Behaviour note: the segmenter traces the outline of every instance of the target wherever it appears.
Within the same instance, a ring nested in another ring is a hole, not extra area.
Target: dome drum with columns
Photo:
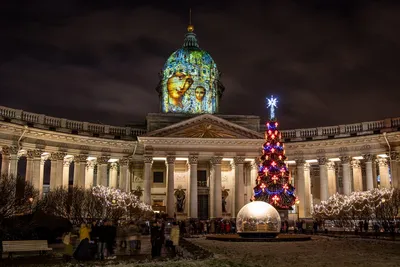
[[[122,127],[70,120],[0,106],[0,121],[1,173],[16,176],[21,175],[43,194],[59,186],[78,186],[88,188],[99,184],[120,188],[125,191],[138,190],[142,193],[141,199],[157,210],[179,218],[233,218],[245,204],[250,202],[257,176],[257,162],[264,139],[264,124],[258,116],[216,114],[223,88],[219,84],[219,73],[212,58],[196,46],[197,41],[192,30],[188,32],[183,49],[176,52],[167,60],[159,87],[161,107],[176,106],[171,109],[162,109],[161,113],[147,115],[145,125]],[[380,187],[399,187],[400,117],[345,125],[281,131],[284,139],[290,179],[296,189],[296,194],[301,202],[287,215],[293,219],[310,217],[312,204],[325,200],[337,192],[345,194]],[[194,105],[198,101],[212,100],[209,106]],[[204,95],[202,90],[195,91],[199,87],[204,87]],[[172,95],[169,100],[168,84]],[[172,76],[174,81],[167,82]],[[201,74],[206,69],[205,77]]]

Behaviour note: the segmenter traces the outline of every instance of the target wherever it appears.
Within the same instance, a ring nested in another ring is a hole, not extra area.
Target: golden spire
[[[187,28],[188,32],[193,32],[194,31],[194,27],[191,22],[191,7],[189,10],[189,24]]]

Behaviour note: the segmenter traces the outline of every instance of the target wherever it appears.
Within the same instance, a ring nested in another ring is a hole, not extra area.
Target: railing
[[[38,124],[58,128],[63,128],[99,134],[108,134],[118,136],[139,136],[144,134],[148,131],[140,128],[122,127],[99,124],[77,121],[59,118],[24,111],[1,106],[0,107],[0,117],[11,119],[21,120],[30,123]],[[282,130],[282,138],[306,138],[322,136],[336,136],[363,133],[389,128],[395,128],[400,127],[400,117],[382,120],[334,126],[300,129]],[[264,125],[261,129],[263,130]]]
[[[24,121],[28,123],[34,123],[51,127],[59,128],[63,128],[80,131],[89,132],[99,134],[108,134],[118,136],[137,136],[145,134],[147,132],[145,129],[126,127],[111,126],[107,125],[84,122],[65,119],[48,116],[41,114],[32,113],[5,107],[0,105],[0,117],[11,119],[15,119]]]

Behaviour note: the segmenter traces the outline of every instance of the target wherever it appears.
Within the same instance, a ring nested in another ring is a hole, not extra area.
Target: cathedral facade
[[[218,113],[219,103],[224,91],[217,66],[210,55],[199,47],[193,26],[189,26],[182,48],[174,52],[164,65],[157,88],[160,99],[160,113],[149,113],[142,127],[123,127],[63,119],[0,106],[0,122],[1,174],[24,178],[38,189],[41,196],[56,187],[78,186],[88,188],[98,184],[140,193],[142,201],[151,205],[155,211],[167,213],[171,217],[175,216],[179,219],[192,218],[206,219],[211,218],[234,218],[242,206],[250,202],[258,173],[257,165],[264,139],[265,126],[258,116],[234,115],[223,115]],[[378,187],[387,188],[400,186],[400,130],[400,118],[391,118],[378,121],[362,122],[353,124],[282,131],[290,174],[290,182],[294,185],[299,200],[289,215],[294,219],[312,217],[312,205],[328,198],[335,193],[349,194],[353,191],[363,191]]]

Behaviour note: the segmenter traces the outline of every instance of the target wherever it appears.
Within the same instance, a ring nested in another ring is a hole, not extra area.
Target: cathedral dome
[[[208,113],[216,113],[218,110],[219,99],[223,91],[223,87],[219,80],[220,74],[214,61],[209,53],[199,47],[196,35],[193,31],[194,27],[189,24],[188,32],[185,36],[184,43],[182,47],[174,52],[167,60],[160,75],[161,81],[157,89],[160,94],[161,100],[161,108],[162,112],[189,113],[189,114]]]

